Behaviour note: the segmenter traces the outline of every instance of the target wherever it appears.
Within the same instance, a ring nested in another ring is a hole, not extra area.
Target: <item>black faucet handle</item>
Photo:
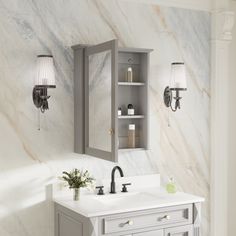
[[[123,188],[122,186],[122,191],[120,192],[128,192],[127,187],[128,186],[132,184],[130,183],[129,183],[122,184]]]
[[[104,191],[103,190],[104,186],[96,186],[96,189],[100,189],[99,190],[97,194],[98,195],[104,195]]]

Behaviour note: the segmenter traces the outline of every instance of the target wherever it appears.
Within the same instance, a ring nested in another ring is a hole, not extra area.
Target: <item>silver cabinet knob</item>
[[[165,218],[165,219],[170,220],[171,219],[170,215],[166,215]]]
[[[127,224],[131,226],[132,224],[133,226],[133,221],[132,220],[128,220],[127,223]]]
[[[131,220],[129,220],[123,223],[120,223],[119,225],[120,227],[124,227],[128,225],[131,226],[135,223]]]
[[[131,225],[133,225],[133,221],[132,220],[128,220],[128,221],[120,225],[124,226],[127,225],[133,226]]]
[[[159,221],[166,220],[170,220],[171,219],[170,215],[164,215],[163,217],[159,217],[158,219]]]
[[[109,135],[113,135],[114,133],[114,131],[111,127],[108,131]]]

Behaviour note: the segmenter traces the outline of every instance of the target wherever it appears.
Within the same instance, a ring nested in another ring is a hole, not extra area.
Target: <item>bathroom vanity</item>
[[[143,150],[148,149],[148,88],[149,66],[149,58],[151,49],[128,48],[118,48],[118,40],[113,40],[97,45],[77,45],[72,47],[74,51],[74,57],[75,117],[75,152],[95,156],[106,160],[118,162],[118,153],[122,151],[139,150]],[[135,128],[135,144],[131,148],[128,144],[128,129],[130,124]],[[128,104],[134,108],[134,113],[129,114],[127,110]],[[118,110],[122,113],[118,115]]]
[[[154,181],[146,183],[148,176],[143,182],[140,187],[140,177],[138,177],[136,182],[129,179],[132,183],[132,187],[129,185],[129,191],[125,193],[120,192],[116,194],[111,194],[107,193],[104,195],[88,194],[82,195],[80,202],[75,202],[69,197],[55,198],[55,236],[133,236],[200,236],[201,218],[201,204],[204,200],[203,198],[180,192],[173,194],[169,194],[159,186],[158,175],[153,175],[149,177]],[[126,178],[120,178],[120,181],[127,182]]]
[[[111,161],[117,162],[119,152],[148,149],[148,86],[150,49],[124,48],[119,48],[117,40],[113,40],[97,45],[77,45],[72,47],[74,51],[75,123],[75,152],[87,154]],[[115,171],[120,170],[120,177],[124,175],[120,168],[114,167],[111,180],[104,180],[98,192],[106,195],[97,195],[97,192],[83,194],[78,202],[72,200],[72,194],[65,197],[55,197],[55,236],[187,236],[200,236],[201,218],[201,203],[204,199],[196,196],[180,192],[173,194],[168,194],[160,185],[160,175],[120,178],[115,182]],[[130,126],[135,128],[135,146],[130,148],[128,140],[128,130]],[[126,109],[131,108],[131,113]]]

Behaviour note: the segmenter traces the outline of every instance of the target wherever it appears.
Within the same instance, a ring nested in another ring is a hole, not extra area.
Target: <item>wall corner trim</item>
[[[226,41],[232,41],[232,32],[235,20],[235,14],[233,11],[229,11],[220,10],[216,11],[212,11],[212,39]]]
[[[212,13],[212,29],[211,52],[212,50],[211,59],[211,124],[211,200],[210,198],[211,205],[211,236],[217,236],[228,235],[227,229],[228,217],[227,211],[228,207],[227,201],[228,197],[227,176],[228,178],[228,153],[229,129],[228,124],[229,102],[228,92],[229,80],[229,46],[232,40],[232,33],[235,17],[234,12],[221,10],[214,10]]]

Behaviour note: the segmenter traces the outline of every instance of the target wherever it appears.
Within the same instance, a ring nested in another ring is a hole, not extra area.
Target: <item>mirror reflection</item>
[[[89,148],[99,149],[104,151],[111,152],[111,136],[110,132],[111,126],[111,88],[112,84],[111,73],[111,50],[106,51],[90,55],[89,58],[89,117]]]

